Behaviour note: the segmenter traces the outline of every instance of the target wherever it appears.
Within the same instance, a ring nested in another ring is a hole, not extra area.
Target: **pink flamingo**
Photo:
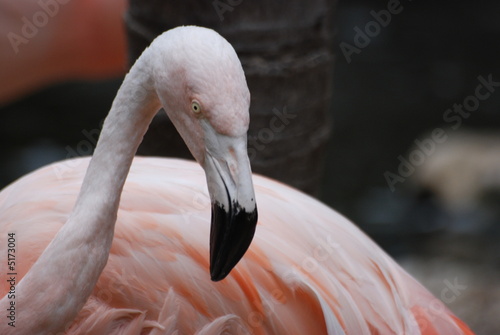
[[[84,158],[52,164],[28,175],[0,192],[0,265],[3,273],[15,273],[1,280],[0,334],[351,334],[472,334],[468,327],[402,269],[354,225],[331,209],[299,191],[260,176],[253,176],[260,216],[254,242],[232,272],[253,238],[257,217],[252,177],[246,149],[246,135],[249,119],[249,94],[242,68],[235,52],[228,42],[212,30],[196,27],[179,27],[159,36],[139,59],[124,80],[106,120],[92,159]],[[196,163],[181,160],[137,157],[131,162],[151,119],[160,106],[164,107],[198,162],[203,167],[208,185],[207,193],[203,171]],[[208,218],[211,208],[210,265],[208,261]],[[15,254],[15,264],[7,270],[7,253]]]

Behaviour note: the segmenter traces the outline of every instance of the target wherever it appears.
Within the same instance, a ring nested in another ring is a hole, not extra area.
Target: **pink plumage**
[[[352,223],[334,211],[305,194],[266,178],[254,175],[254,184],[260,207],[260,219],[252,245],[245,256],[227,279],[216,283],[210,281],[208,274],[208,245],[210,206],[203,170],[196,163],[180,160],[136,157],[124,188],[109,259],[90,298],[66,334],[171,334],[176,331],[182,334],[287,334],[472,334],[444,305],[413,279]],[[74,205],[89,159],[85,158],[49,166],[28,175],[0,192],[0,237],[15,230],[18,242],[19,280],[24,275],[65,222]],[[6,245],[2,243],[0,249],[0,264],[6,264]],[[6,281],[1,281],[0,294],[5,295],[8,290]],[[61,176],[56,172],[69,163],[72,167]],[[54,272],[53,278],[57,281],[60,274]]]

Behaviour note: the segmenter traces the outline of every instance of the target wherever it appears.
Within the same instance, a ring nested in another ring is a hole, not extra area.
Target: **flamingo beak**
[[[210,272],[212,281],[219,281],[225,278],[241,259],[249,247],[255,232],[257,221],[257,212],[250,165],[246,149],[246,136],[237,138],[216,134],[217,139],[208,142],[205,158],[204,168],[206,172],[208,187],[212,203],[212,208],[210,242]]]
[[[257,212],[256,207],[253,211],[248,212],[235,201],[231,207],[227,210],[217,202],[212,205],[212,214],[210,240],[210,272],[212,281],[219,281],[225,278],[236,265],[243,256],[249,247],[254,235],[257,221]]]

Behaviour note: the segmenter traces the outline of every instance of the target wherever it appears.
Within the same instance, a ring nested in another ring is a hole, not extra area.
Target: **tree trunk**
[[[264,1],[223,0],[205,1],[186,0],[182,1],[130,0],[130,7],[126,20],[129,42],[130,65],[156,36],[166,30],[181,25],[196,25],[208,27],[217,31],[233,45],[243,65],[251,94],[251,119],[248,148],[253,171],[287,183],[316,196],[319,191],[326,145],[330,132],[329,106],[331,91],[333,55],[331,50],[332,30],[330,24],[332,17],[333,1],[322,0]],[[164,113],[159,113],[139,150],[139,154],[186,157],[190,154]]]

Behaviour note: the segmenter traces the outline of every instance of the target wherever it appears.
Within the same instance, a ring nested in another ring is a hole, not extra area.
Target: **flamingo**
[[[174,28],[160,35],[140,57],[125,78],[105,122],[92,159],[82,158],[52,164],[33,172],[7,187],[0,194],[0,268],[9,278],[0,280],[0,334],[366,334],[472,334],[468,327],[400,267],[350,221],[320,202],[283,184],[251,173],[246,147],[250,97],[241,65],[232,46],[217,33],[205,28],[190,26]],[[198,163],[176,159],[133,157],[153,115],[164,106]],[[7,270],[8,253],[15,254],[15,264]],[[10,310],[13,302],[15,307],[13,322]],[[260,204],[258,221],[256,201]]]

